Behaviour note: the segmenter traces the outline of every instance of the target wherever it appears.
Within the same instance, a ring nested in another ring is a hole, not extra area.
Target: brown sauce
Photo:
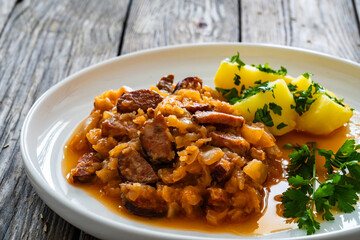
[[[100,202],[111,211],[126,218],[151,226],[184,230],[197,231],[209,233],[225,233],[241,235],[250,235],[254,236],[267,234],[281,231],[296,228],[296,224],[281,216],[282,206],[281,208],[280,196],[288,187],[286,180],[280,176],[280,179],[269,179],[265,184],[265,191],[264,208],[261,214],[249,216],[241,222],[233,223],[226,223],[216,226],[211,225],[202,219],[188,219],[178,218],[174,219],[162,218],[149,218],[139,217],[128,213],[121,205],[121,199],[109,197],[102,193],[100,185],[86,184],[76,185]],[[333,132],[332,134],[325,136],[317,136],[293,131],[283,136],[277,138],[277,144],[283,151],[283,164],[286,165],[287,161],[287,155],[292,151],[281,148],[287,143],[303,145],[308,142],[315,142],[318,148],[330,149],[335,151],[343,144],[346,139],[355,139],[358,145],[360,141],[360,112],[355,112],[349,123]],[[83,154],[80,152],[75,152],[66,146],[64,148],[64,158],[62,166],[64,177],[67,177],[72,168],[76,166],[78,158]],[[317,167],[320,178],[324,176],[326,171],[323,166],[324,160],[321,158],[317,158]]]

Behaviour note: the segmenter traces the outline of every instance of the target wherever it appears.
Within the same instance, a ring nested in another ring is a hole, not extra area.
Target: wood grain
[[[334,55],[355,61],[360,61],[359,32],[356,17],[356,13],[352,1],[322,0],[317,1],[309,0],[287,0],[279,1],[243,0],[241,6],[241,16],[242,40],[246,42],[254,42],[282,44],[310,49]]]
[[[9,16],[13,10],[17,2],[17,0],[0,0],[0,33],[2,32],[3,28],[5,25],[7,21]],[[0,35],[1,37],[1,33]]]
[[[78,238],[80,234],[78,230],[59,217],[44,204],[34,192],[25,174],[19,147],[20,129],[25,116],[36,99],[50,87],[72,73],[92,64],[117,55],[125,15],[129,0],[109,0],[101,1],[91,0],[87,1],[25,0],[17,4],[4,27],[0,42],[0,186],[0,236],[5,239],[65,239]]]
[[[239,21],[238,2],[235,0],[225,0],[218,1],[214,0],[198,1],[166,1],[160,0],[148,1],[134,0],[132,4],[124,39],[123,47],[121,53],[127,53],[135,51],[154,47],[178,44],[189,43],[224,41],[239,41]]]

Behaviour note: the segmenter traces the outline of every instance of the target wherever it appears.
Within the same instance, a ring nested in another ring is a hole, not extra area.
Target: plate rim
[[[28,127],[31,119],[36,110],[46,98],[52,95],[56,90],[69,82],[76,80],[80,76],[94,70],[96,70],[105,66],[127,58],[135,58],[144,54],[159,53],[164,51],[175,50],[183,48],[210,47],[232,46],[237,47],[251,47],[273,49],[284,49],[292,52],[308,54],[351,65],[356,68],[360,69],[360,64],[354,61],[324,53],[297,47],[277,45],[275,44],[227,42],[214,42],[210,43],[198,43],[182,44],[146,49],[111,58],[89,66],[68,76],[51,87],[38,98],[32,106],[26,116],[21,129],[20,142],[20,148],[26,173],[31,183],[38,195],[50,208],[67,221],[80,228],[78,224],[70,219],[59,211],[54,210],[56,204],[61,205],[80,215],[100,224],[106,224],[112,228],[119,228],[123,231],[138,237],[149,237],[173,239],[181,237],[183,239],[207,239],[207,237],[181,235],[174,233],[166,233],[142,228],[140,232],[138,227],[121,223],[116,223],[102,216],[97,216],[96,214],[74,206],[68,203],[66,198],[52,189],[47,187],[46,181],[36,174],[37,170],[33,164],[26,145],[26,137],[28,133]],[[293,239],[304,239],[333,237],[339,234],[343,236],[360,231],[360,225],[347,229],[338,230],[334,232],[320,233],[313,235],[296,237]],[[42,193],[53,199],[54,203],[44,199]],[[245,237],[243,236],[234,235],[234,238]],[[271,234],[267,235],[262,235],[262,237],[271,236]],[[175,229],[181,231],[180,229]]]

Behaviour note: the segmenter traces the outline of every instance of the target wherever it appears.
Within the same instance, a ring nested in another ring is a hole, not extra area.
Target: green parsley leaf
[[[310,148],[306,145],[299,147],[294,147],[294,152],[289,154],[290,160],[290,164],[288,167],[288,182],[290,186],[283,194],[282,201],[284,205],[284,217],[297,218],[298,228],[305,228],[308,234],[312,234],[320,228],[320,224],[314,219],[314,214],[312,209],[315,207],[317,213],[321,215],[324,220],[334,220],[334,216],[331,212],[332,208],[336,207],[343,212],[348,213],[355,210],[355,206],[359,198],[357,194],[360,190],[360,152],[356,150],[360,149],[360,145],[355,145],[355,140],[346,140],[336,153],[330,150],[320,149],[315,148],[314,145]],[[328,170],[329,174],[327,179],[323,182],[319,181],[316,176],[316,169],[315,154],[316,152],[325,158],[325,166]]]
[[[263,82],[260,80],[258,80],[253,83],[257,84],[261,84]]]
[[[224,98],[228,100],[230,104],[232,104],[236,103],[239,97],[238,96],[238,92],[236,88],[228,89],[219,88],[215,88],[216,90],[222,94]]]
[[[276,128],[280,130],[281,129],[287,126],[288,126],[288,125],[282,122],[279,124],[278,124]]]
[[[291,108],[295,110],[300,116],[305,112],[309,110],[313,102],[315,102],[316,98],[314,100],[313,95],[314,84],[311,84],[306,91],[297,91],[293,93],[293,96],[295,101],[295,105],[291,105]]]
[[[306,78],[307,79],[308,79],[312,76],[314,75],[311,73],[305,72],[307,73],[302,74],[302,76]]]
[[[292,92],[297,90],[298,86],[296,85],[294,85],[291,83],[288,84],[288,89]]]
[[[237,63],[238,65],[238,69],[240,70],[242,66],[246,65],[245,64],[240,58],[239,52],[237,52],[237,55],[232,56],[230,60],[231,63]]]
[[[239,75],[235,74],[235,76],[233,80],[234,80],[234,84],[238,86],[240,86],[238,85],[242,82],[240,81],[241,77]]]
[[[285,76],[287,73],[287,69],[282,66],[281,66],[279,70],[277,70],[277,71],[271,68],[270,69],[269,63],[264,63],[266,64],[262,65],[261,64],[256,67],[259,70],[263,72],[276,74],[278,75]]]
[[[255,116],[253,121],[254,123],[259,122],[263,122],[266,126],[270,127],[274,126],[274,124],[272,118],[268,109],[268,105],[266,103],[262,109],[260,108],[255,112]]]
[[[274,113],[275,114],[282,116],[281,115],[282,107],[272,102],[270,104],[269,102],[269,107]]]
[[[265,93],[267,91],[272,91],[275,89],[276,85],[274,86],[269,86],[270,81],[265,81],[267,82],[262,83],[259,85],[255,85],[254,87],[246,89],[241,95],[238,99],[237,101],[240,102],[243,100],[248,98],[252,96],[257,94],[257,93],[261,92]]]

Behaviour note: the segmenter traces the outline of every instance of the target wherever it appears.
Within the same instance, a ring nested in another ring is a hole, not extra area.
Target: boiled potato
[[[316,101],[312,103],[310,109],[297,119],[297,123],[296,128],[298,130],[307,132],[318,135],[325,135],[329,134],[336,129],[344,125],[353,116],[353,112],[350,108],[342,106],[335,102],[324,94],[317,94],[313,97],[317,97]]]
[[[247,121],[254,121],[256,111],[259,109],[264,109],[265,104],[267,107],[267,111],[269,111],[271,118],[273,122],[273,126],[269,126],[269,124],[264,124],[268,126],[271,133],[278,136],[287,133],[295,128],[297,113],[290,106],[295,104],[293,97],[287,86],[287,85],[283,79],[280,79],[269,83],[269,87],[273,87],[273,91],[259,92],[255,95],[249,97],[245,99],[240,102],[234,104],[234,108],[236,109],[238,113],[244,116]],[[271,103],[277,105],[281,107],[281,114],[277,114],[272,110],[270,108]]]
[[[278,79],[284,79],[287,84],[291,82],[294,79],[290,76],[284,76],[260,71],[256,68],[249,65],[245,65],[238,69],[238,64],[229,62],[227,59],[221,62],[214,79],[215,85],[218,88],[227,89],[231,89],[235,87],[240,93],[242,88],[246,89],[254,86],[256,81],[260,80],[263,82],[270,81],[270,82],[274,81]],[[237,86],[234,82],[235,73],[240,77],[240,82]]]
[[[302,75],[292,81],[291,83],[294,85],[298,86],[297,87],[296,91],[303,91],[308,89],[308,88],[312,83],[311,77],[307,78],[306,78]]]

